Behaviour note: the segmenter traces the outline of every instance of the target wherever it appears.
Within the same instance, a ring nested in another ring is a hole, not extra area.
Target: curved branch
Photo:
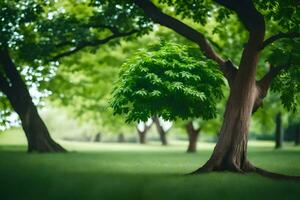
[[[238,71],[236,77],[240,83],[251,84],[255,79],[256,72],[256,68],[259,58],[259,50],[260,50],[264,40],[265,28],[265,23],[263,15],[256,9],[252,1],[253,0],[214,0],[215,2],[220,4],[233,11],[237,14],[240,20],[249,32],[249,36],[248,41],[243,51]]]
[[[160,24],[173,30],[190,40],[198,44],[201,49],[208,58],[213,60],[217,62],[220,66],[224,64],[225,61],[217,54],[209,43],[204,36],[204,35],[191,27],[180,21],[164,13],[159,9],[149,0],[134,0],[135,4],[137,4],[145,13],[149,17],[156,23]]]
[[[264,75],[257,83],[261,90],[261,92],[266,93],[268,90],[271,84],[272,80],[284,70],[288,69],[291,66],[289,65],[285,65],[281,66],[273,67],[269,70],[269,72]]]
[[[300,37],[300,33],[296,32],[290,32],[288,33],[279,33],[270,37],[263,42],[263,45],[261,49],[263,49],[277,40],[285,38],[289,38],[291,39],[295,38]]]
[[[134,0],[135,4],[139,6],[145,13],[149,17],[156,23],[169,28],[173,30],[188,39],[197,44],[203,52],[206,57],[213,60],[218,63],[223,74],[228,81],[230,86],[233,81],[233,77],[234,79],[237,69],[230,61],[226,61],[221,58],[217,53],[203,34],[184,23],[164,13],[158,8],[149,0]]]
[[[83,42],[77,46],[74,47],[69,50],[62,53],[58,54],[51,59],[53,61],[58,60],[62,58],[73,54],[87,47],[93,47],[105,44],[109,42],[114,39],[121,37],[129,36],[133,34],[138,32],[137,30],[133,30],[125,33],[116,33],[107,37],[106,38],[92,41],[89,41]],[[71,42],[65,42],[68,44]]]

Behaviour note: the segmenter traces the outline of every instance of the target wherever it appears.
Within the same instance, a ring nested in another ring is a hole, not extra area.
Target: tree
[[[146,121],[151,115],[156,126],[163,145],[167,145],[166,134],[166,129],[161,121],[166,120],[173,121],[177,119],[189,119],[200,117],[204,119],[210,119],[215,117],[217,112],[216,107],[217,100],[221,99],[223,96],[222,90],[223,80],[219,73],[218,69],[214,69],[214,64],[209,60],[198,62],[199,58],[203,57],[200,53],[193,48],[164,42],[150,47],[147,49],[141,50],[133,57],[127,60],[123,65],[117,82],[114,89],[111,105],[114,110],[115,114],[121,114],[125,116],[127,122],[138,121]],[[188,131],[190,138],[191,150],[195,150],[197,140],[196,139],[199,131],[189,126]]]
[[[284,137],[284,127],[286,123],[286,119],[290,113],[286,112],[286,111],[280,103],[279,100],[280,100],[278,94],[271,92],[264,100],[263,106],[264,108],[257,111],[253,117],[253,121],[255,122],[256,128],[262,133],[260,134],[268,135],[272,135],[274,139],[275,145],[275,149],[278,149],[282,147],[282,145]]]
[[[168,131],[170,130],[172,126],[172,122],[165,121],[160,117],[152,117],[153,122],[156,126],[157,131],[159,135],[160,140],[163,146],[164,146],[168,145],[167,136]]]
[[[46,126],[40,117],[27,88],[26,84],[23,80],[28,78],[32,84],[39,89],[43,88],[46,82],[52,77],[58,63],[51,63],[89,47],[96,47],[121,37],[129,36],[134,34],[141,33],[138,28],[145,24],[139,24],[139,20],[128,15],[123,20],[119,20],[125,13],[121,10],[114,12],[117,8],[113,5],[103,5],[101,11],[95,9],[86,2],[79,2],[61,1],[56,4],[51,1],[41,1],[37,0],[21,1],[9,1],[5,0],[0,3],[1,7],[0,15],[1,19],[1,27],[0,56],[1,60],[0,81],[1,91],[4,95],[0,96],[4,101],[1,106],[5,109],[0,113],[3,123],[8,124],[6,119],[13,109],[18,114],[28,141],[28,152],[58,152],[66,151],[51,138]],[[22,77],[19,72],[20,69],[26,69],[27,73],[25,72]],[[146,31],[148,26],[144,26],[142,30]],[[116,24],[112,27],[110,24]]]
[[[211,2],[203,1],[193,1],[189,3],[181,0],[165,0],[159,1],[175,8],[175,14],[184,18],[188,17],[201,24],[205,24],[213,19],[217,21],[219,25],[225,26],[231,20],[227,20],[233,14],[237,15],[235,22],[241,22],[248,34],[248,39],[242,50],[239,65],[237,66],[229,60],[222,58],[222,55],[215,51],[204,35],[204,34],[169,14],[165,14],[154,3],[149,0],[134,0],[133,2],[141,8],[149,18],[156,22],[173,30],[189,39],[198,45],[207,58],[217,63],[227,81],[230,88],[230,92],[225,111],[223,124],[221,128],[219,138],[211,157],[203,166],[196,170],[193,174],[215,171],[220,171],[227,170],[237,172],[256,172],[262,175],[278,178],[297,178],[272,173],[252,165],[247,158],[247,151],[248,131],[252,113],[256,111],[261,105],[275,77],[289,83],[300,81],[295,76],[299,71],[299,41],[299,6],[298,2],[278,0],[270,2],[246,0],[215,0]],[[272,68],[257,80],[257,67],[259,63],[261,52],[273,43],[282,46],[278,51],[272,51],[267,61],[271,64]],[[284,104],[290,106],[296,103],[294,96],[299,92],[299,87],[293,88],[289,87],[289,92],[294,95],[288,97],[283,94],[288,92],[281,90],[285,87],[279,86],[277,90],[285,99],[282,98]],[[267,34],[271,36],[265,40],[266,28]],[[232,31],[234,36],[239,33]],[[283,72],[285,77],[279,75]],[[280,58],[285,58],[279,62]]]
[[[153,120],[152,119],[148,119],[146,122],[142,122],[138,123],[137,128],[136,126],[137,130],[139,139],[139,143],[141,144],[145,144],[146,142],[146,135],[149,130],[153,124]]]
[[[193,123],[193,121],[189,121],[186,125],[186,129],[188,136],[188,140],[189,142],[187,150],[188,153],[192,153],[196,152],[197,148],[197,142],[201,128],[200,126],[197,128],[196,129]]]
[[[283,135],[282,120],[282,115],[279,111],[279,113],[277,113],[275,123],[276,121],[275,137],[275,148],[277,149],[282,148],[283,139]]]
[[[4,118],[10,114],[12,109],[17,113],[22,123],[22,126],[28,141],[28,152],[36,151],[41,152],[47,152],[49,151],[56,152],[66,151],[51,138],[46,126],[39,115],[36,107],[25,83],[22,76],[21,76],[15,63],[17,61],[21,64],[26,56],[22,57],[19,49],[23,49],[32,42],[27,40],[28,32],[32,31],[35,27],[34,22],[40,17],[43,10],[42,5],[38,3],[38,1],[31,0],[29,1],[2,1],[0,4],[1,9],[0,14],[1,21],[0,24],[1,29],[0,32],[1,37],[0,46],[0,88],[5,97],[1,95],[1,103],[5,110],[3,115],[0,116]],[[48,71],[45,67],[38,65],[44,71]],[[15,59],[11,58],[13,54],[17,58]],[[30,77],[34,77],[34,71],[33,75]],[[8,100],[9,104],[5,102]]]

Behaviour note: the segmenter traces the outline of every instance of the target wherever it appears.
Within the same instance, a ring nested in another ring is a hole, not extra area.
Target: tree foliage
[[[222,91],[223,79],[220,71],[216,68],[215,63],[209,60],[190,47],[168,43],[162,43],[150,47],[149,50],[141,50],[133,57],[123,64],[119,79],[113,92],[113,97],[111,105],[116,114],[124,114],[127,122],[136,121],[144,121],[153,116],[160,116],[167,120],[174,120],[178,118],[184,119],[201,117],[204,119],[209,119],[215,117],[216,113],[216,103],[223,95]]]

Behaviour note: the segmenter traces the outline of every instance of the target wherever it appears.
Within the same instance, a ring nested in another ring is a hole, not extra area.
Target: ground
[[[198,167],[208,159],[214,144],[204,143],[199,142],[199,152],[195,154],[185,154],[186,142],[171,141],[170,147],[163,147],[155,143],[144,146],[136,144],[83,143],[65,142],[59,141],[71,152],[59,154],[25,154],[24,140],[19,133],[1,133],[0,138],[0,194],[2,200],[35,199],[52,200],[65,199],[79,200],[99,199],[103,200],[124,199],[133,200],[137,199],[158,200],[164,200],[227,199],[231,200],[238,199],[263,199],[298,200],[300,196],[300,183],[289,181],[281,181],[268,179],[255,174],[240,175],[231,173],[215,173],[193,176],[184,176],[184,174],[190,172]],[[273,142],[249,142],[249,159],[259,166],[273,171],[296,175],[300,175],[300,148],[287,143],[283,150],[273,150]]]

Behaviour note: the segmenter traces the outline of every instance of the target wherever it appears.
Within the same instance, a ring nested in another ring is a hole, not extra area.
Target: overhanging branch
[[[102,45],[107,43],[114,39],[122,37],[129,36],[133,34],[138,32],[137,30],[133,30],[125,33],[114,33],[114,34],[107,37],[103,39],[100,39],[92,41],[86,41],[79,44],[79,45],[72,48],[70,48],[70,50],[64,52],[56,55],[51,59],[53,61],[58,60],[62,58],[73,54],[87,47],[93,47]],[[69,44],[71,43],[69,42],[65,42]]]
[[[296,32],[290,32],[288,33],[279,33],[270,37],[263,42],[263,44],[262,49],[263,49],[274,42],[280,39],[287,38],[293,39],[294,38],[300,37],[300,33]]]
[[[265,96],[271,84],[272,80],[284,70],[288,69],[291,66],[289,65],[283,65],[281,66],[273,67],[260,79],[257,83],[261,90],[261,93]]]
[[[158,8],[149,0],[134,0],[135,4],[139,6],[145,13],[149,17],[156,23],[169,28],[173,30],[188,39],[197,44],[203,52],[206,57],[213,60],[219,64],[221,70],[228,81],[230,86],[233,81],[237,70],[237,69],[230,61],[226,61],[222,59],[220,55],[218,55],[203,34],[184,23],[164,13]]]
[[[204,35],[191,27],[180,21],[164,13],[158,8],[149,0],[134,0],[135,4],[136,4],[144,11],[147,16],[151,18],[154,22],[169,28],[175,31],[181,35],[194,42],[199,45],[199,46],[206,56],[207,57],[217,62],[220,66],[224,64],[225,61],[217,54],[209,43],[204,36]]]

